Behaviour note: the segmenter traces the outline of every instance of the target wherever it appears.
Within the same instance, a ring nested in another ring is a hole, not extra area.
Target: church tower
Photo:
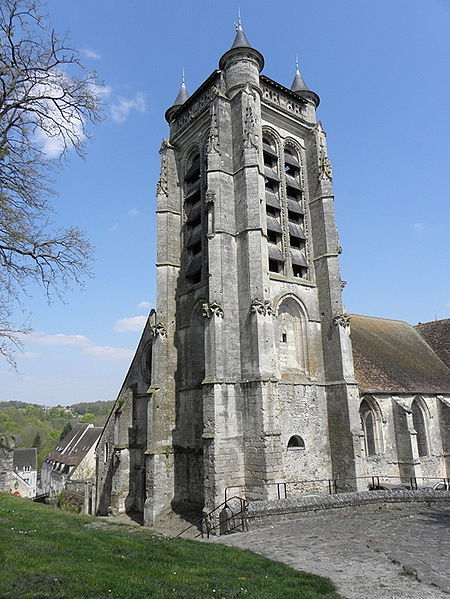
[[[261,74],[265,58],[251,46],[239,23],[233,45],[220,59],[219,68],[189,97],[184,80],[174,105],[165,112],[171,133],[161,146],[161,173],[157,188],[157,305],[150,318],[120,396],[120,411],[113,411],[99,446],[99,455],[110,456],[102,461],[99,477],[99,505],[142,511],[147,524],[171,507],[194,505],[209,510],[223,501],[226,492],[252,499],[276,498],[280,481],[299,482],[299,490],[313,492],[304,481],[339,477],[347,490],[355,489],[355,452],[359,450],[358,390],[354,379],[348,320],[342,309],[339,259],[340,249],[334,214],[331,167],[327,154],[325,131],[315,117],[320,98],[308,88],[297,69],[290,89]],[[123,430],[122,444],[117,442],[118,430]]]

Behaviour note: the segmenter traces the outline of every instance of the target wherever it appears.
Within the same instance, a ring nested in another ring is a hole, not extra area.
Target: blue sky
[[[87,68],[98,71],[105,87],[106,120],[93,131],[84,162],[74,156],[55,177],[57,223],[78,225],[96,246],[95,278],[87,281],[85,290],[67,294],[65,303],[48,305],[38,290],[24,302],[34,333],[25,340],[23,353],[18,354],[18,373],[0,363],[1,386],[0,400],[16,399],[51,405],[115,398],[126,372],[155,292],[155,187],[159,172],[159,145],[168,132],[163,114],[177,95],[183,66],[189,91],[193,92],[217,66],[220,57],[232,44],[238,4],[247,38],[266,58],[264,74],[290,87],[298,54],[304,80],[322,98],[318,113],[327,132],[329,152],[333,164],[337,222],[344,251],[341,257],[342,278],[347,281],[343,299],[348,312],[400,319],[414,324],[450,316],[449,238],[450,172],[450,2],[446,0],[377,0],[333,0],[301,1],[278,5],[268,0],[243,0],[239,2],[126,0],[117,3],[104,0],[50,0],[47,5],[50,21],[58,32],[68,31]]]

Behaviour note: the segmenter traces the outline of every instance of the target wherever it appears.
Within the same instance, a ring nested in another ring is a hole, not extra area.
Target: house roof
[[[37,470],[37,452],[36,448],[22,448],[20,449],[14,449],[13,456],[13,468],[21,470],[25,466],[30,466],[32,470]]]
[[[355,371],[355,376],[361,391],[365,392],[428,393],[450,393],[450,370],[443,362],[414,327],[406,322],[358,315],[350,315],[351,336]]]
[[[444,363],[448,367],[450,368],[450,318],[424,323],[420,323],[414,327]]]
[[[95,427],[91,424],[85,424],[77,423],[72,429],[58,444],[54,450],[47,455],[46,460],[53,461],[65,464],[69,466],[77,466],[86,455],[94,444],[96,444],[100,436],[102,429],[101,427]]]

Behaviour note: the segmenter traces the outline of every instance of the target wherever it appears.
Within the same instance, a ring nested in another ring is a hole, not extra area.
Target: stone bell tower
[[[343,314],[338,257],[340,250],[334,215],[331,166],[327,156],[325,132],[315,116],[320,97],[308,89],[297,68],[290,90],[261,74],[265,58],[250,45],[239,24],[233,45],[220,59],[219,68],[189,97],[184,81],[175,103],[165,112],[171,133],[161,146],[161,174],[157,189],[157,303],[134,363],[150,362],[138,354],[151,346],[151,375],[142,383],[137,365],[123,389],[134,387],[134,397],[146,405],[129,423],[135,437],[142,438],[141,483],[128,488],[128,500],[142,507],[148,523],[171,506],[195,505],[208,510],[223,501],[225,492],[243,495],[249,500],[276,497],[277,483],[341,477],[350,490],[355,486],[355,448],[359,446],[358,393],[355,383],[347,316]]]

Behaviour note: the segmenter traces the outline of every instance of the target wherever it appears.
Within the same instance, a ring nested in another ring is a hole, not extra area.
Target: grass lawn
[[[155,535],[148,529],[105,524],[95,518],[76,515],[10,495],[0,494],[0,599],[220,599],[224,598],[257,599],[343,599],[334,590],[333,584],[327,579],[297,571],[249,552],[211,543],[176,539]]]

